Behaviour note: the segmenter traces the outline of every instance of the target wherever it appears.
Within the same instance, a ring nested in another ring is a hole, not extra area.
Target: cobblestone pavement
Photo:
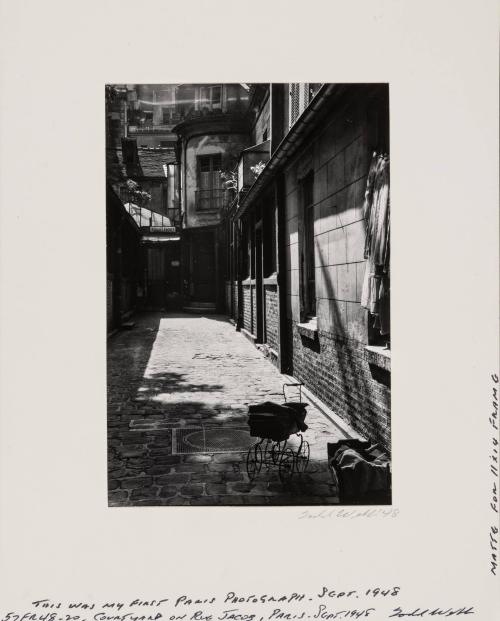
[[[136,317],[133,329],[116,334],[108,340],[108,481],[110,506],[171,505],[324,505],[339,502],[327,466],[327,442],[337,441],[343,433],[311,403],[306,420],[309,427],[304,436],[310,444],[311,454],[307,471],[282,482],[275,467],[263,467],[251,483],[246,471],[247,443],[241,452],[187,453],[181,438],[193,429],[196,433],[187,438],[198,439],[215,427],[222,438],[232,427],[247,430],[247,404],[268,400],[282,402],[283,377],[259,351],[222,316],[199,316],[176,314],[149,313]]]

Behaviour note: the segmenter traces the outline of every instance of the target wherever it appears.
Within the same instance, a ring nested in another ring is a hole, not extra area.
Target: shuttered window
[[[222,187],[220,175],[220,172],[222,168],[221,161],[221,154],[215,154],[213,155],[199,156],[199,189],[204,190],[219,189]]]
[[[290,113],[289,120],[290,127],[294,124],[298,117],[300,113],[300,107],[299,103],[300,97],[300,83],[292,83],[290,86],[289,96],[290,98],[289,109]]]
[[[216,210],[222,207],[224,194],[222,182],[220,175],[222,164],[221,154],[212,154],[198,157],[198,188],[196,194],[196,201],[197,209],[202,210]]]
[[[316,83],[289,83],[289,126],[291,127],[296,121],[305,109],[319,89],[322,84]]]

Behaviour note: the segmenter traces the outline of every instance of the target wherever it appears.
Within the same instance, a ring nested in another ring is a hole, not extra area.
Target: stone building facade
[[[375,163],[384,160],[388,209],[389,115],[388,85],[382,84],[185,84],[127,89],[128,112],[121,110],[119,120],[128,119],[127,131],[121,137],[120,168],[143,184],[160,183],[177,202],[167,205],[153,197],[155,217],[166,218],[159,231],[141,229],[147,278],[158,276],[161,300],[175,289],[177,307],[192,312],[225,312],[246,337],[256,344],[281,371],[302,382],[313,394],[363,436],[390,449],[390,332],[388,319],[390,283],[388,241],[382,265],[369,258],[373,231],[366,197],[373,194]],[[160,252],[171,272],[157,270],[159,263],[150,258]],[[123,153],[132,143],[137,171]],[[368,301],[367,290],[378,293]],[[165,250],[177,248],[175,256]],[[170,219],[169,208],[178,219]],[[388,240],[389,219],[385,223]]]
[[[107,247],[106,258],[107,316],[107,331],[110,332],[120,327],[125,320],[136,310],[138,301],[136,296],[137,288],[142,281],[143,259],[140,243],[140,228],[126,209],[111,185],[107,183],[106,194]]]
[[[227,203],[228,195],[222,174],[230,175],[234,169],[241,151],[249,145],[248,116],[248,91],[242,84],[197,84],[181,86],[177,95],[183,119],[174,129],[178,137],[181,207],[183,216],[182,227],[182,257],[184,309],[190,312],[204,312],[223,311],[225,303],[225,250],[227,242],[221,222]]]
[[[106,179],[125,210],[136,224],[139,232],[140,252],[134,254],[134,260],[137,264],[138,275],[134,287],[133,296],[135,309],[176,308],[180,307],[181,291],[180,264],[180,231],[181,219],[175,145],[177,137],[170,131],[175,121],[171,119],[167,126],[160,115],[164,104],[165,88],[154,85],[108,85],[106,101]],[[107,219],[107,229],[114,226],[113,220]]]
[[[269,152],[265,164],[247,187],[240,186],[228,221],[233,240],[230,246],[234,265],[230,270],[228,310],[244,333],[261,348],[280,369],[299,380],[362,435],[390,449],[390,335],[374,327],[374,316],[360,304],[366,268],[366,221],[364,205],[370,167],[374,153],[389,154],[388,85],[273,84],[252,86],[251,93],[254,113],[252,132],[254,144],[264,136],[269,139]]]

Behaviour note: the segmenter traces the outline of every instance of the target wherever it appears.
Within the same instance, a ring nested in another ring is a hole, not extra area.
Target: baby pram
[[[301,384],[286,384],[283,388],[285,402],[281,404],[268,401],[249,406],[249,416],[248,421],[251,436],[259,438],[258,442],[249,448],[247,456],[247,473],[251,482],[260,472],[264,464],[267,469],[277,466],[280,479],[283,483],[296,473],[304,472],[308,467],[310,451],[309,444],[301,434],[307,430],[305,420],[307,403],[303,403],[301,399]],[[299,401],[287,401],[286,387],[290,386],[299,387]],[[298,439],[298,445],[289,441],[291,435],[296,435]]]

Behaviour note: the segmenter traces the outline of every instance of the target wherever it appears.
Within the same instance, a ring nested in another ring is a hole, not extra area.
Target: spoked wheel
[[[293,475],[295,468],[295,454],[291,448],[285,448],[282,452],[280,461],[279,462],[279,477],[282,483],[288,482]]]
[[[279,465],[283,453],[286,445],[286,441],[284,442],[273,442],[271,449],[271,460],[274,465]]]
[[[251,482],[258,475],[261,469],[262,465],[262,451],[260,443],[258,443],[253,446],[249,448],[247,455],[246,467],[248,476]]]
[[[296,469],[298,473],[304,473],[308,467],[310,456],[310,448],[309,443],[305,440],[303,440],[296,455]]]
[[[273,455],[274,444],[270,439],[266,439],[263,452],[262,460],[268,469],[275,463]]]

